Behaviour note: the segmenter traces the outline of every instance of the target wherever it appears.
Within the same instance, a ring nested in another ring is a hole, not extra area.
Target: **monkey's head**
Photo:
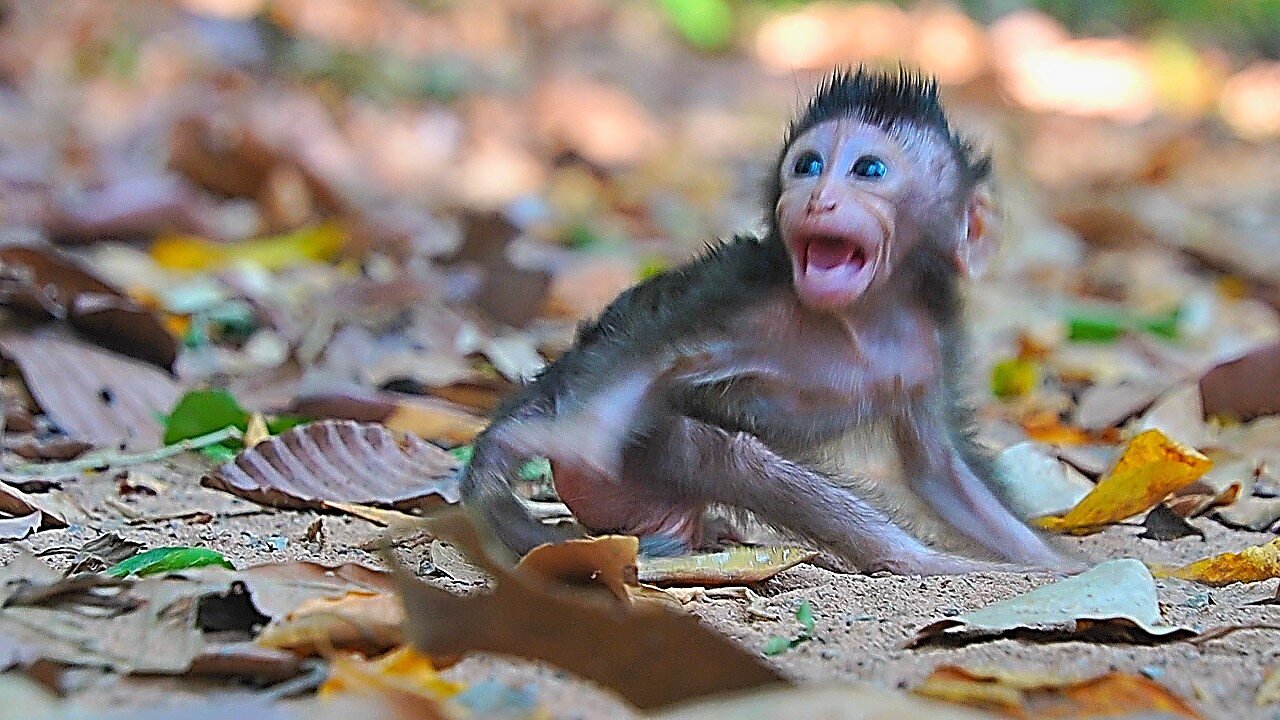
[[[987,196],[981,186],[989,172],[989,157],[975,156],[970,146],[953,132],[939,103],[936,82],[905,70],[890,73],[862,69],[833,72],[791,126],[770,183],[767,211],[790,259],[795,289],[804,305],[816,310],[839,312],[888,284],[896,269],[923,253],[944,260],[954,273],[966,274],[991,247],[986,234]]]

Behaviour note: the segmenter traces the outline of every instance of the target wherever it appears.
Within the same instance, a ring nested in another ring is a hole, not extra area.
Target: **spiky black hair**
[[[815,126],[829,120],[847,116],[855,117],[891,132],[907,124],[935,132],[946,142],[953,152],[961,182],[967,189],[981,182],[990,174],[990,156],[976,151],[971,143],[953,130],[940,103],[937,82],[931,77],[900,66],[897,71],[875,70],[861,67],[836,69],[820,83],[815,93],[787,129],[782,155],[796,138]],[[769,210],[776,204],[779,190],[776,172],[769,182]]]

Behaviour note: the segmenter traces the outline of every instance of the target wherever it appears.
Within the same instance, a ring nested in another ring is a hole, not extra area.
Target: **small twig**
[[[11,467],[8,472],[15,475],[69,475],[92,469],[106,469],[133,466],[162,460],[188,451],[201,449],[231,439],[240,439],[243,435],[237,427],[227,427],[208,434],[188,439],[144,453],[126,454],[115,452],[100,454],[93,454],[71,461],[55,463],[30,463]]]

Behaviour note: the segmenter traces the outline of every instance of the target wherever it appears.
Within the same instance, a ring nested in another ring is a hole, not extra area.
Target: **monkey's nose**
[[[823,197],[816,196],[810,198],[807,207],[807,213],[812,215],[815,214],[823,214],[833,211],[836,207],[836,201]]]

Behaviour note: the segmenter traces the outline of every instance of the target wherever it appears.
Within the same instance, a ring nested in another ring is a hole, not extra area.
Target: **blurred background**
[[[183,346],[178,371],[185,381],[266,376],[286,401],[301,383],[341,382],[435,394],[477,410],[565,347],[575,321],[594,314],[622,288],[733,232],[759,228],[758,190],[791,113],[825,71],[841,64],[912,65],[938,76],[958,126],[995,154],[1007,239],[981,315],[1000,358],[1028,334],[1051,346],[1074,333],[1065,306],[1101,304],[1179,334],[1206,364],[1275,332],[1267,305],[1280,297],[1280,1],[1196,0],[908,3],[735,0],[9,0],[0,5],[0,230],[6,241],[49,241],[88,261],[96,274],[158,311]],[[1149,357],[1090,372],[1170,372]],[[1028,297],[1052,307],[1027,310]]]

